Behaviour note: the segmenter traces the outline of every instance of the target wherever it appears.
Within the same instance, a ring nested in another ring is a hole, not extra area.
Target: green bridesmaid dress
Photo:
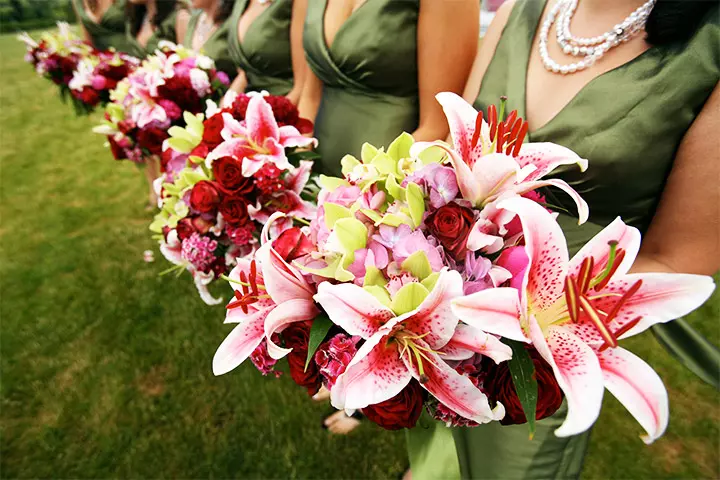
[[[128,53],[132,53],[132,44],[129,42],[125,32],[125,11],[126,0],[115,0],[113,4],[108,8],[98,22],[89,17],[85,9],[85,6],[82,0],[72,0],[80,21],[92,40],[93,46],[99,50],[106,50],[112,47],[118,51]]]
[[[248,83],[245,91],[267,91],[273,95],[287,95],[293,87],[293,73],[291,53],[290,28],[292,13],[292,0],[275,0],[256,18],[248,28],[241,43],[238,34],[238,24],[251,0],[237,0],[229,21],[229,51],[235,65],[245,72]]]
[[[237,69],[230,55],[228,37],[232,22],[228,19],[221,24],[207,39],[201,48],[200,51],[214,60],[217,69],[227,74],[231,81],[237,74]],[[194,10],[189,21],[184,41],[182,42],[185,47],[192,48],[192,42],[198,22],[202,14],[202,10]]]
[[[315,165],[325,174],[340,175],[340,160],[346,154],[359,155],[362,144],[368,142],[377,146],[387,145],[403,131],[412,132],[418,127],[418,111],[417,24],[419,12],[419,0],[367,0],[341,26],[332,44],[328,46],[324,32],[324,16],[327,0],[313,0],[309,3],[303,36],[303,43],[309,65],[324,85],[321,101],[315,122],[314,134],[319,141],[319,151],[323,158]]]
[[[131,25],[126,21],[126,33],[127,39],[132,49],[130,53],[136,57],[142,59],[154,53],[158,47],[160,41],[165,40],[176,43],[177,39],[176,30],[177,10],[175,10],[159,25],[155,29],[144,47],[137,40],[136,36],[132,34]]]
[[[590,221],[581,227],[571,215],[561,215],[559,221],[567,236],[571,253],[576,251],[599,231],[618,216],[644,233],[652,220],[680,142],[720,79],[720,26],[715,7],[691,40],[685,44],[651,48],[633,60],[592,80],[552,120],[528,135],[531,142],[552,142],[568,147],[590,161],[585,174],[569,166],[557,174],[578,191],[590,206]],[[463,478],[574,478],[580,475],[590,432],[569,438],[556,438],[552,431],[562,423],[566,412],[564,407],[554,416],[539,422],[535,439],[529,442],[526,425],[503,427],[498,423],[472,428],[453,429]],[[517,0],[482,83],[475,107],[484,110],[504,95],[508,97],[508,108],[524,116],[527,62],[545,2],[536,0]],[[720,351],[697,333],[683,319],[653,328],[668,349],[693,371],[716,387],[720,374]],[[551,194],[551,201],[573,212],[573,206],[566,196]]]

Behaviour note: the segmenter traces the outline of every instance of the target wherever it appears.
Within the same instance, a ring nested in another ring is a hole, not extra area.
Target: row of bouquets
[[[287,99],[256,93],[223,96],[227,81],[208,58],[168,42],[142,63],[111,52],[89,61],[80,53],[90,49],[61,28],[60,37],[46,36],[37,44],[28,40],[28,57],[39,72],[74,92],[93,87],[106,103],[104,123],[94,130],[106,136],[114,156],[139,162],[151,154],[161,156],[164,173],[156,182],[160,210],[150,227],[165,258],[174,265],[166,272],[189,272],[204,302],[220,304],[209,288],[232,290],[224,322],[234,326],[213,356],[213,371],[221,376],[248,360],[264,375],[276,377],[284,371],[310,394],[327,387],[335,408],[360,411],[386,429],[413,428],[423,410],[450,426],[474,426],[499,420],[503,425],[527,423],[531,437],[537,421],[555,413],[565,401],[568,413],[555,435],[568,436],[588,430],[597,419],[606,387],[641,424],[648,444],[663,434],[669,419],[668,395],[659,376],[644,361],[618,345],[621,340],[689,313],[707,300],[715,287],[710,276],[629,272],[640,248],[640,232],[617,218],[570,259],[565,236],[543,194],[549,186],[570,198],[581,224],[589,217],[588,205],[569,184],[547,176],[558,167],[586,169],[589,163],[565,147],[549,143],[525,143],[528,124],[515,113],[491,107],[485,115],[451,92],[437,95],[447,117],[453,144],[418,142],[404,133],[388,146],[363,145],[360,158],[348,155],[342,159],[342,178],[312,175],[315,140],[309,136],[312,126]],[[124,79],[105,73],[121,65],[128,71]],[[288,367],[277,369],[284,357]]]

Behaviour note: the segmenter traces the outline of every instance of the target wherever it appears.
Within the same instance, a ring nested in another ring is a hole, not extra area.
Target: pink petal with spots
[[[669,416],[669,405],[667,392],[659,376],[647,363],[627,350],[618,347],[599,352],[598,356],[603,375],[605,386],[627,409],[646,431],[647,435],[641,437],[646,444],[650,444],[664,433],[668,424]]]
[[[262,274],[265,287],[267,292],[275,303],[279,304],[292,299],[300,299],[311,300],[315,290],[308,283],[300,272],[294,267],[288,264],[272,247],[272,243],[265,243],[256,253],[256,257],[259,261],[262,267]]]
[[[440,273],[434,288],[417,309],[398,318],[404,329],[417,335],[424,335],[422,339],[434,349],[438,349],[444,346],[454,334],[459,319],[451,312],[451,300],[463,296],[463,283],[461,275],[457,272],[444,269]]]
[[[619,338],[627,338],[642,332],[654,324],[668,322],[686,315],[701,306],[711,295],[715,288],[712,277],[699,275],[683,274],[644,273],[642,274],[630,274],[609,283],[606,288],[602,290],[602,294],[613,293],[622,294],[638,280],[642,280],[642,285],[637,293],[626,302],[610,325],[611,329],[615,331],[637,317],[642,315],[642,321]],[[617,300],[617,297],[601,297],[593,302],[594,306],[607,312]]]
[[[594,258],[594,268],[592,272],[592,277],[596,277],[604,270],[608,260],[610,249],[608,244],[611,240],[618,242],[617,248],[626,250],[625,257],[613,276],[617,277],[627,274],[635,260],[640,246],[641,238],[640,232],[635,228],[627,225],[618,217],[582,247],[570,261],[569,274],[577,275],[584,259],[590,257]]]
[[[255,150],[247,141],[245,137],[238,137],[229,139],[219,145],[209,153],[206,159],[206,166],[211,167],[214,160],[224,157],[230,157],[239,160],[243,160],[243,164],[245,163],[245,159],[255,154]],[[251,176],[247,175],[243,172],[243,176]]]
[[[317,294],[314,295],[314,300],[321,305],[332,321],[350,334],[360,336],[367,339],[376,333],[382,326],[395,317],[394,313],[371,294],[359,286],[349,283],[332,285],[328,282],[324,282],[319,285]]]
[[[221,131],[221,135],[224,140],[229,140],[233,138],[238,136],[245,137],[248,135],[247,130],[243,124],[235,119],[230,113],[224,112],[222,114],[223,124],[223,128]]]
[[[568,265],[568,257],[567,244],[562,230],[550,212],[536,202],[520,197],[513,197],[499,202],[498,207],[514,212],[521,220],[525,242],[525,250],[530,260],[530,267],[527,272],[523,292],[523,304],[537,311],[543,310],[554,304],[563,294]]]
[[[568,194],[572,198],[576,205],[578,213],[578,224],[583,224],[588,220],[589,212],[589,208],[585,200],[571,187],[564,180],[554,179],[545,179],[547,180],[526,181],[519,184],[512,190],[519,195],[544,187],[551,186],[561,190]]]
[[[249,135],[254,143],[258,145],[263,145],[266,139],[272,138],[278,140],[280,135],[279,129],[270,104],[265,99],[258,95],[255,95],[250,98],[247,108],[245,121]]]
[[[503,343],[496,337],[468,325],[459,324],[456,330],[455,334],[442,350],[443,353],[442,358],[447,361],[452,360],[465,360],[477,353],[492,359],[497,363],[508,360],[512,357],[512,352],[511,348]]]
[[[575,335],[562,327],[549,327],[546,339],[534,317],[530,317],[530,335],[534,346],[543,357],[551,366],[560,387],[564,392],[568,406],[568,413],[564,422],[555,432],[556,436],[563,437],[576,435],[589,429],[597,419],[600,412],[604,390],[600,365],[595,352]]]
[[[214,375],[218,376],[227,373],[235,368],[248,358],[261,342],[264,335],[264,321],[266,316],[271,310],[267,310],[264,314],[239,324],[230,333],[221,344],[214,355],[212,366]]]
[[[299,162],[299,166],[291,168],[284,177],[284,181],[287,188],[300,195],[310,178],[313,162],[304,160]]]
[[[427,359],[423,359],[423,373],[425,377],[422,382],[416,357],[407,355],[403,356],[403,361],[414,378],[420,381],[421,386],[446,406],[459,415],[479,423],[486,423],[503,418],[505,412],[503,406],[499,404],[494,411],[490,408],[487,397],[472,383],[468,377],[461,375],[447,364],[440,356],[433,352],[423,351]],[[428,345],[421,340],[414,341],[418,347],[428,349]]]
[[[485,142],[478,142],[475,148],[472,147],[472,139],[474,135],[476,124],[476,120],[478,113],[470,104],[461,97],[454,93],[450,92],[441,92],[436,95],[437,101],[441,104],[447,119],[454,147],[461,157],[467,164],[472,165],[476,159],[481,156],[481,149],[483,144],[489,144],[488,132],[482,136],[486,137]],[[483,120],[483,126],[487,129],[487,123]]]
[[[564,165],[578,165],[583,172],[587,169],[588,161],[580,157],[573,151],[565,147],[555,144],[547,142],[542,142],[538,143],[526,143],[522,145],[519,154],[516,158],[517,163],[522,167],[532,165],[536,167],[534,171],[524,180],[528,181],[537,180],[545,176],[553,171],[558,167]]]
[[[281,348],[272,341],[274,334],[283,331],[289,324],[310,320],[316,317],[320,312],[311,300],[300,299],[286,301],[276,306],[267,316],[264,323],[264,334],[267,339],[267,345],[268,353],[273,359],[281,359],[293,349]]]
[[[471,326],[482,331],[517,341],[529,342],[520,325],[521,307],[518,290],[511,288],[501,287],[483,290],[463,297],[457,298],[452,302],[452,311],[459,319]]]
[[[279,142],[284,148],[307,147],[317,147],[317,139],[310,137],[303,136],[294,126],[287,125],[279,127]]]
[[[474,199],[469,199],[473,201],[477,200],[482,201],[496,199],[504,192],[513,189],[520,176],[520,168],[514,158],[508,155],[501,153],[493,153],[484,155],[476,160],[472,168],[475,182],[478,186],[482,198]]]
[[[388,400],[398,394],[410,381],[412,376],[403,362],[400,358],[397,343],[388,341],[388,336],[390,329],[383,328],[365,342],[357,352],[343,374],[339,376],[331,390],[331,402],[334,407],[340,409],[359,409]]]

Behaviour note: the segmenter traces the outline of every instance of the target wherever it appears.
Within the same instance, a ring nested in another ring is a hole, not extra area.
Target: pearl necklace
[[[545,68],[553,73],[568,74],[583,70],[591,66],[601,58],[611,49],[629,40],[643,30],[656,0],[649,0],[604,34],[590,38],[574,36],[570,30],[570,23],[578,4],[578,0],[558,0],[545,19],[541,27],[539,39],[539,51],[541,60]],[[565,54],[577,57],[584,57],[583,60],[565,65],[560,65],[549,56],[547,47],[549,31],[555,23],[557,41]]]

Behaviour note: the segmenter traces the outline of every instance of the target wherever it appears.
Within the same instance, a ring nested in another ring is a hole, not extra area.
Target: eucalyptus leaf
[[[326,314],[320,314],[314,319],[309,333],[308,352],[305,364],[305,372],[309,364],[315,353],[325,338],[328,332],[332,328],[333,323]]]

